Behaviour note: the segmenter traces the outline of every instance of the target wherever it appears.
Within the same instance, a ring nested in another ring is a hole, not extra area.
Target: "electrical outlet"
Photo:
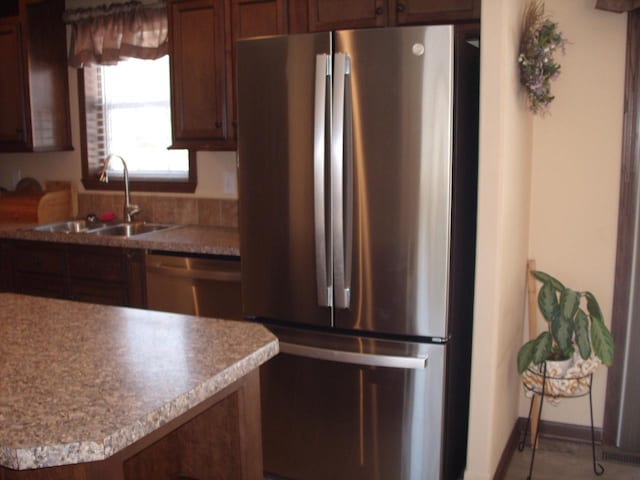
[[[237,180],[235,172],[225,172],[223,175],[223,190],[224,194],[231,195],[237,195]]]

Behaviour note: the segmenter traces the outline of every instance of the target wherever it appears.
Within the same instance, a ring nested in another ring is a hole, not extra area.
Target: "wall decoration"
[[[559,50],[564,54],[567,41],[559,30],[558,24],[544,14],[544,4],[539,0],[530,0],[524,12],[520,42],[518,61],[521,85],[525,88],[528,97],[529,109],[535,114],[543,115],[549,112],[549,105],[555,98],[551,93],[551,81],[557,78],[561,70],[561,65],[554,58],[555,53]]]

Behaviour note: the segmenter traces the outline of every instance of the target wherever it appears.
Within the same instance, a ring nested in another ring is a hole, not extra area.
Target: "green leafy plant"
[[[564,286],[560,281],[548,274],[540,271],[532,271],[533,276],[543,284],[538,294],[538,306],[548,326],[547,330],[521,347],[518,354],[518,371],[521,375],[532,364],[539,365],[548,360],[563,360],[571,358],[576,349],[584,360],[588,359],[592,354],[600,359],[604,365],[611,366],[613,362],[614,347],[612,335],[605,325],[601,309],[594,295],[590,292],[578,292]]]

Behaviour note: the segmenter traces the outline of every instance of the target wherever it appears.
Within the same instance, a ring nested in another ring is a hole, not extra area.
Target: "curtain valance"
[[[144,5],[137,1],[107,5],[92,8],[86,8],[67,11],[64,15],[65,23],[70,24],[72,28],[69,56],[69,64],[79,68],[86,64],[100,64],[104,65],[115,64],[120,60],[128,58],[155,59],[168,53],[168,26],[166,8],[165,4]]]

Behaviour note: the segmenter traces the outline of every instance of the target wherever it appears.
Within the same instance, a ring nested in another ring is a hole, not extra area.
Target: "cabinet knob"
[[[218,128],[222,128],[222,123],[220,122],[215,122],[215,127]]]
[[[375,13],[377,15],[382,15],[384,12],[384,10],[382,6],[378,6],[377,8],[376,6]]]
[[[404,12],[405,10],[405,5],[402,3],[398,3],[396,7],[396,11],[400,13]]]

